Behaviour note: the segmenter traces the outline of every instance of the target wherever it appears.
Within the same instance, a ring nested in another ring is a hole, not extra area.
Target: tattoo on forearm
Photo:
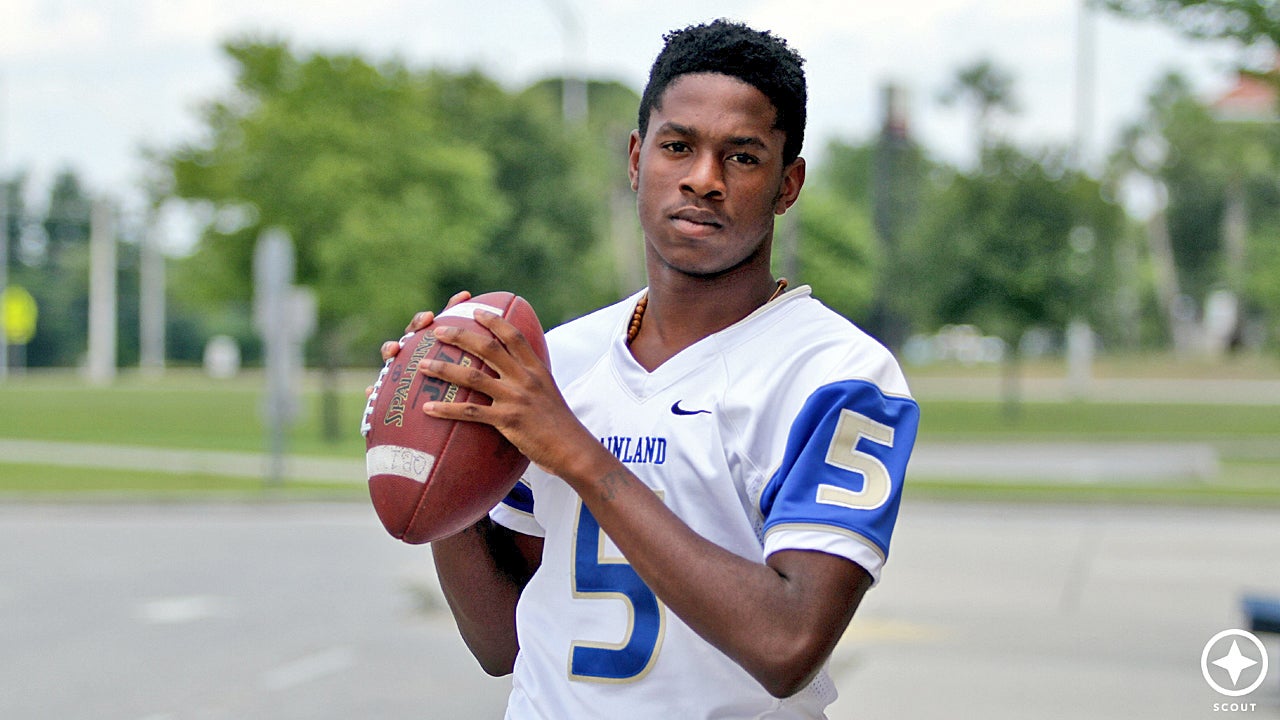
[[[601,489],[600,497],[602,501],[610,502],[616,499],[617,493],[630,484],[630,480],[629,473],[623,469],[617,469],[610,472],[600,479]]]

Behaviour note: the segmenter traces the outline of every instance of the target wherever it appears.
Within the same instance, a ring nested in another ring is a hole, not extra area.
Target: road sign
[[[29,343],[35,334],[38,310],[34,297],[24,287],[12,285],[5,288],[0,299],[0,305],[3,309],[3,323],[5,338],[9,344],[22,345]]]

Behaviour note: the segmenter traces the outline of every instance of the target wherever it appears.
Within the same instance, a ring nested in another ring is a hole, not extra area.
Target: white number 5
[[[817,490],[816,502],[845,507],[852,509],[873,510],[883,505],[891,496],[891,480],[888,470],[878,458],[856,448],[863,439],[891,448],[894,441],[894,428],[847,409],[842,409],[826,458],[827,463],[836,467],[861,474],[864,479],[862,490],[856,491],[832,484],[820,484]]]

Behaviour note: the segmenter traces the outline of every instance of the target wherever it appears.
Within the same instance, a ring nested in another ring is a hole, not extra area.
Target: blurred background
[[[1202,717],[1218,699],[1195,663],[1216,631],[1250,624],[1244,597],[1280,598],[1280,5],[1268,0],[935,0],[875,7],[825,0],[406,3],[4,0],[0,12],[0,536],[23,552],[0,562],[0,630],[17,640],[1,650],[0,715],[7,717],[291,717],[263,697],[308,697],[296,717],[338,717],[422,707],[402,666],[428,658],[451,679],[430,690],[440,718],[500,714],[502,686],[475,676],[434,591],[426,549],[401,547],[383,535],[365,499],[359,417],[383,340],[397,337],[413,311],[440,307],[455,290],[511,289],[529,299],[548,328],[643,286],[642,245],[624,155],[647,70],[667,30],[724,16],[777,32],[808,59],[808,181],[798,206],[779,220],[774,269],[880,338],[901,358],[924,415],[903,509],[902,546],[836,660],[859,696],[832,712],[844,717],[940,717],[955,701],[982,707],[980,717]],[[148,632],[171,626],[242,646],[203,652],[197,684]],[[351,533],[336,588],[298,591],[326,571],[311,549]],[[1260,713],[1280,714],[1280,670],[1250,696]],[[78,682],[84,696],[59,694],[36,676]],[[254,680],[237,679],[244,651],[263,668]],[[371,606],[402,625],[400,634],[363,615]],[[988,689],[991,674],[1013,672],[1013,685]],[[67,542],[89,526],[96,543]],[[204,576],[187,557],[222,569]],[[272,626],[299,631],[268,642]],[[365,704],[370,693],[406,704]],[[1118,670],[1099,679],[1098,656]],[[327,697],[313,689],[346,676]],[[1063,685],[1093,692],[1053,697]]]

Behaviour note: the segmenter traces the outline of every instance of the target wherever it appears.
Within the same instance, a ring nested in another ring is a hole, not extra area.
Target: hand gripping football
[[[399,351],[383,368],[366,405],[361,428],[366,440],[366,459],[369,490],[376,513],[390,534],[410,544],[425,543],[454,534],[479,520],[510,491],[530,461],[490,425],[430,417],[420,410],[426,401],[490,403],[488,396],[416,372],[420,361],[440,360],[479,368],[491,376],[497,377],[478,357],[436,341],[434,329],[451,325],[487,335],[491,333],[473,319],[478,308],[500,315],[520,330],[544,365],[549,359],[540,321],[527,301],[508,292],[489,292],[456,305],[438,314],[430,326],[401,338]]]

